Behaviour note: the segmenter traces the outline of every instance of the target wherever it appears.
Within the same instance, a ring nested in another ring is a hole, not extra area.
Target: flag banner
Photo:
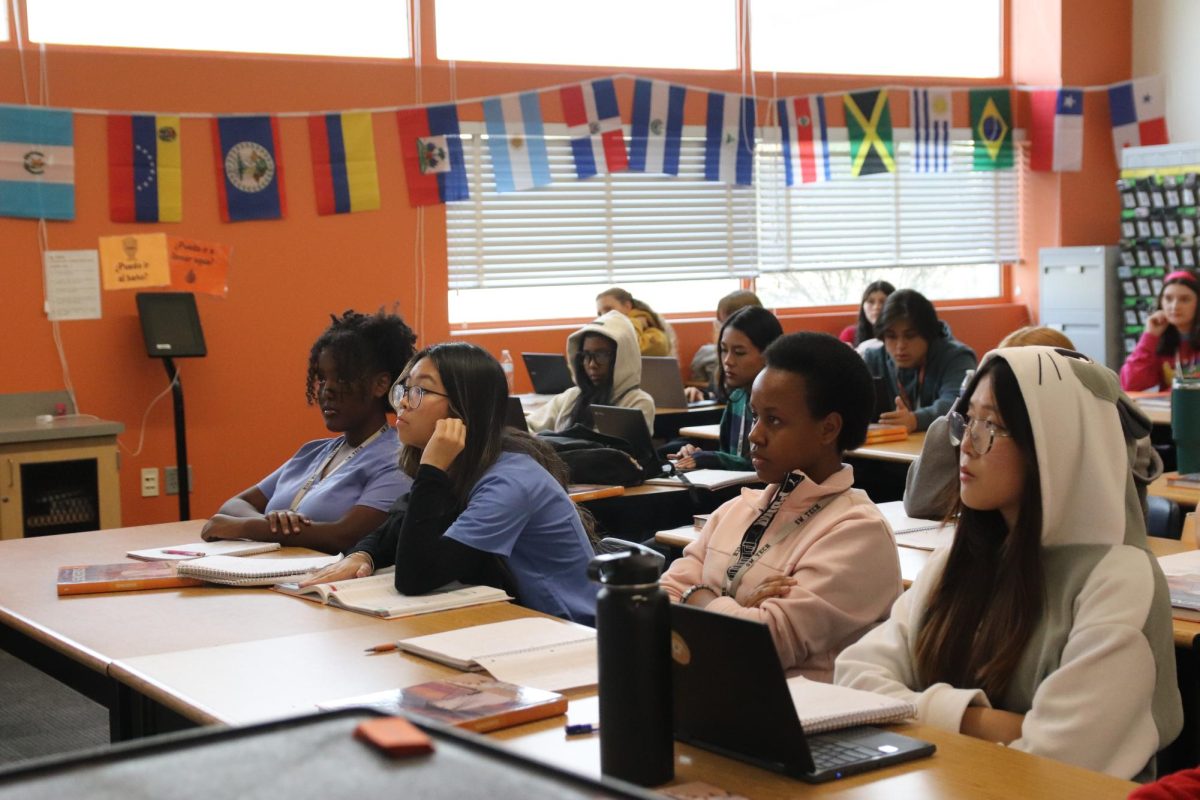
[[[628,159],[618,104],[612,79],[603,79],[560,88],[560,97],[564,118],[571,141],[577,176],[582,179],[598,174],[623,171],[628,168]]]
[[[74,220],[74,174],[73,115],[68,111],[12,106],[0,106],[0,216],[61,220]]]
[[[397,111],[397,119],[410,203],[414,207],[468,199],[469,191],[456,104]]]
[[[847,129],[850,143],[851,173],[854,177],[879,173],[896,171],[894,156],[893,133],[887,89],[849,93],[844,96]]]
[[[1081,89],[1064,88],[1057,90],[1039,90],[1030,92],[1031,119],[1029,128],[1031,140],[1030,167],[1036,171],[1080,171],[1082,167],[1083,139],[1083,93]]]
[[[526,190],[551,184],[551,175],[539,95],[536,91],[482,101],[484,114],[497,191],[503,193]]]
[[[110,216],[113,222],[182,222],[182,172],[181,167],[180,118],[175,116],[131,115],[110,115],[107,121]]]
[[[748,186],[752,184],[756,114],[756,100],[752,97],[713,92],[709,92],[708,99],[705,150],[705,180]]]
[[[324,215],[340,214],[380,209],[381,203],[373,129],[373,114],[366,112],[345,112],[309,116],[309,126],[318,214]]]
[[[943,89],[914,89],[911,93],[911,115],[914,137],[914,172],[948,172],[950,168],[950,131],[952,126],[953,106],[952,91]]]
[[[779,100],[777,109],[781,130],[781,140],[785,162],[786,185],[792,186],[798,183],[822,182],[831,180],[831,172],[824,95],[811,95]]]
[[[234,117],[218,117],[213,120],[213,131],[216,152],[221,219],[226,222],[280,219],[286,214],[283,172],[277,122],[272,116],[238,116]]]
[[[1135,80],[1110,87],[1108,91],[1113,140],[1118,166],[1120,162],[1120,151],[1126,147],[1165,144],[1169,142],[1165,118],[1165,96],[1161,77],[1154,76]]]
[[[634,89],[629,165],[631,171],[678,175],[683,125],[683,112],[687,89],[660,81],[636,79]]]
[[[1014,163],[1012,137],[1011,92],[1008,88],[973,90],[969,91],[970,116],[974,142],[973,170],[992,170],[1012,168]]]

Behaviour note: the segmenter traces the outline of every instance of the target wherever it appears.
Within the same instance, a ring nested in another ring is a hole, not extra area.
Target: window
[[[0,41],[8,41],[10,38],[9,15],[8,2],[0,2]]]
[[[319,0],[292,0],[286,4],[267,0],[207,0],[203,3],[135,0],[26,0],[31,42],[139,48],[358,57],[401,58],[410,57],[408,3],[391,0],[342,0],[335,5]]]
[[[993,78],[1003,74],[1002,0],[874,0],[858,0],[852,3],[830,0],[750,0],[753,69],[768,72],[863,75],[896,75]]]
[[[437,57],[443,60],[632,67],[726,70],[737,69],[736,0],[606,0],[600,3],[576,0],[436,0]]]
[[[915,268],[814,270],[765,273],[756,280],[756,292],[768,308],[796,308],[837,305],[858,305],[865,287],[875,280],[886,280],[898,288],[913,288],[932,300],[999,297],[1002,290],[1001,265],[994,264],[924,267]]]

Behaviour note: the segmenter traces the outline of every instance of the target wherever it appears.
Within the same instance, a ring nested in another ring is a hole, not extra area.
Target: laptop
[[[558,394],[572,387],[574,383],[564,355],[553,353],[523,353],[521,355],[532,383],[535,393],[551,395]]]
[[[675,739],[816,784],[933,754],[936,748],[933,744],[873,727],[859,726],[811,736],[805,736],[767,625],[676,603],[671,605],[674,729]]]
[[[507,397],[507,403],[505,424],[520,431],[528,432],[528,427],[522,404],[519,398],[514,396]]]
[[[651,473],[663,471],[664,463],[658,456],[651,439],[644,416],[639,409],[613,406],[592,405],[593,427],[597,432],[623,440],[630,445],[632,454],[645,470],[649,464]]]
[[[651,395],[657,408],[687,408],[713,405],[716,401],[711,400],[687,401],[681,376],[678,361],[672,357],[642,356],[642,374],[640,384],[641,388]]]

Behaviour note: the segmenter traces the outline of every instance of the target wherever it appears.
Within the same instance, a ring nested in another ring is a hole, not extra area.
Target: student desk
[[[1194,509],[1200,502],[1200,491],[1194,488],[1171,486],[1168,482],[1169,478],[1178,476],[1178,472],[1169,472],[1160,476],[1150,484],[1147,490],[1149,495],[1163,497],[1176,503],[1185,509]]]

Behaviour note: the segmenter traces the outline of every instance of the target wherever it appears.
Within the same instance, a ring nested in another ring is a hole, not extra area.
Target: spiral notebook
[[[235,586],[269,586],[278,583],[301,578],[339,560],[339,555],[312,557],[282,558],[251,558],[217,555],[178,562],[178,575],[197,578],[207,582]]]

